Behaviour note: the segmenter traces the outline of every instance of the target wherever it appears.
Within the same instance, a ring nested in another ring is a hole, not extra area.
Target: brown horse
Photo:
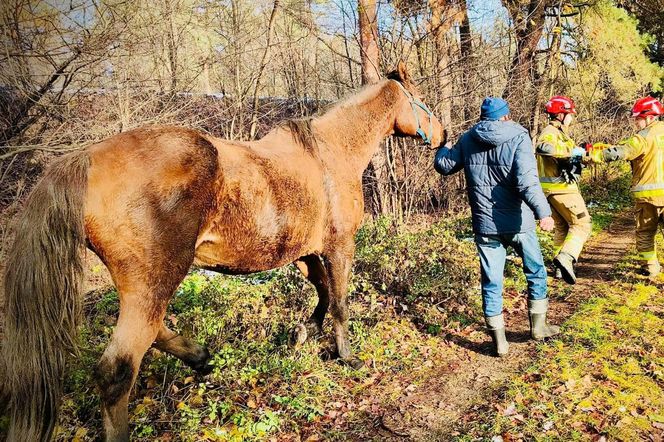
[[[175,356],[201,372],[209,371],[208,350],[168,329],[163,322],[168,302],[192,265],[230,274],[241,274],[272,269],[294,262],[316,288],[320,300],[305,328],[312,332],[320,331],[329,305],[340,359],[353,363],[348,334],[347,284],[354,250],[354,236],[363,218],[362,172],[386,135],[421,136],[436,146],[442,142],[444,129],[419,100],[402,63],[387,79],[364,89],[315,118],[290,122],[278,127],[256,142],[232,142],[180,127],[150,127],[123,133],[55,161],[31,194],[19,223],[6,267],[5,284],[6,322],[3,349],[5,363],[4,388],[9,397],[10,424],[9,439],[14,442],[48,440],[55,424],[66,358],[74,349],[80,312],[80,283],[83,271],[81,252],[85,244],[107,265],[120,296],[120,314],[112,338],[94,371],[100,394],[106,441],[128,441],[128,397],[145,353],[151,345]]]

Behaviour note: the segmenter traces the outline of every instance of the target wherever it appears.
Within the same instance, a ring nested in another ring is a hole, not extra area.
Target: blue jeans
[[[482,285],[483,309],[485,316],[489,317],[501,314],[503,306],[503,299],[502,295],[505,259],[507,247],[512,246],[516,253],[523,259],[523,270],[527,280],[528,290],[528,299],[537,300],[547,298],[547,274],[537,236],[534,230],[526,233],[494,235],[475,235],[475,240],[480,257]]]

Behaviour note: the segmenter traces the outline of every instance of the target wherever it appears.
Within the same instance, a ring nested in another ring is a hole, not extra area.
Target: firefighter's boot
[[[576,276],[574,270],[574,258],[567,253],[561,252],[554,258],[553,262],[556,268],[560,270],[563,280],[569,284],[576,284]]]

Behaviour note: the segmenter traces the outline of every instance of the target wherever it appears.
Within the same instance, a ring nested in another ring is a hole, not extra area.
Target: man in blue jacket
[[[508,103],[500,98],[487,97],[481,107],[480,122],[463,134],[453,147],[442,146],[435,155],[435,170],[444,175],[451,175],[463,169],[466,177],[468,195],[472,213],[472,224],[481,265],[483,307],[486,323],[492,337],[495,352],[499,357],[507,354],[509,345],[505,337],[502,290],[506,248],[510,245],[522,259],[528,286],[528,305],[532,339],[540,340],[559,333],[559,327],[547,324],[546,315],[548,309],[547,286],[547,275],[536,233],[536,217],[540,222],[542,230],[552,230],[554,223],[549,205],[540,186],[535,157],[530,137],[525,128],[510,120]]]

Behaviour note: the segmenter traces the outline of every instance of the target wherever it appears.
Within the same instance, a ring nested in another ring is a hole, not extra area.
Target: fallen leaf
[[[156,377],[152,376],[150,376],[147,380],[147,388],[153,388],[159,385],[159,382]]]
[[[511,416],[517,413],[515,403],[512,402],[507,406],[503,412],[503,415],[506,416]]]
[[[84,437],[87,435],[88,431],[85,427],[81,427],[79,428],[78,428],[72,440],[72,442],[82,442]]]

